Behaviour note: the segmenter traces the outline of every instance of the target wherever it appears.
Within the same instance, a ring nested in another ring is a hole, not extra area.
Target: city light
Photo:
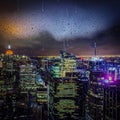
[[[120,40],[120,0],[0,0],[0,120],[120,120]]]
[[[104,79],[103,81],[106,83],[111,83],[115,82],[114,77],[110,75],[107,75]]]
[[[95,56],[91,58],[90,61],[94,61],[94,62],[98,61],[102,61],[104,60],[96,56]]]

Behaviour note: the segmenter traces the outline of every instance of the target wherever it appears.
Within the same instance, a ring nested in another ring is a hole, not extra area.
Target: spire
[[[11,49],[11,45],[8,45],[8,49]]]
[[[97,54],[97,50],[96,49],[97,45],[96,47],[96,42],[94,42],[94,56],[98,55]]]
[[[13,50],[12,52],[11,47],[10,40],[9,43],[7,47],[6,54],[11,55],[13,54]]]
[[[11,45],[9,40],[8,49],[11,49]]]

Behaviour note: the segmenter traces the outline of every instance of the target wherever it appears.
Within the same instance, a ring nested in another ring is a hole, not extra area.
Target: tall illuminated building
[[[4,55],[6,56],[3,56],[2,61],[2,65],[0,69],[1,69],[0,74],[0,95],[1,107],[2,111],[0,111],[0,113],[2,113],[3,118],[0,118],[1,119],[5,119],[4,117],[7,116],[6,119],[11,119],[10,118],[10,114],[9,116],[8,113],[15,113],[16,109],[16,103],[18,91],[18,84],[17,84],[19,73],[18,74],[19,70],[15,67],[15,62],[13,56],[8,57],[8,55]]]
[[[13,55],[14,53],[11,48],[11,45],[9,44],[5,53],[5,54],[9,55]]]
[[[96,57],[97,53],[97,46],[95,41],[94,43],[94,54]]]
[[[94,60],[94,61],[91,62],[95,65],[92,65],[91,70],[90,76],[89,87],[86,102],[86,119],[89,120],[118,120],[120,117],[120,99],[119,101],[120,95],[120,87],[118,67],[114,65],[114,63],[113,61],[110,65],[99,60],[99,62]],[[100,64],[95,64],[98,63]],[[97,67],[94,66],[96,65]]]
[[[118,120],[120,117],[120,85],[119,70],[118,72],[119,67],[118,66],[114,67],[116,66],[109,66],[108,69],[106,78],[107,76],[108,78],[108,80],[105,80],[104,89],[104,120]]]
[[[29,65],[21,65],[20,68],[20,87],[22,91],[23,91],[34,90],[32,91],[36,90],[36,67],[32,65],[28,64]]]
[[[95,56],[90,59],[89,62],[89,68],[91,72],[90,73],[90,78],[89,82],[87,95],[86,100],[86,119],[89,120],[103,120],[103,110],[104,94],[104,84],[102,82],[102,78],[104,77],[104,73],[103,70],[105,69],[104,66],[104,61],[98,57],[96,55],[96,43],[95,45]]]
[[[76,120],[80,119],[82,116],[82,112],[83,110],[81,106],[82,102],[81,98],[79,94],[80,90],[80,84],[78,80],[74,78],[67,78],[66,80],[58,79],[54,79],[54,81],[51,81],[49,85],[50,85],[49,102],[49,110],[50,118],[51,120],[54,119],[60,120],[64,119],[65,120],[69,119]]]
[[[49,111],[50,119],[53,120],[68,120],[66,119],[78,120],[83,119],[84,113],[84,103],[85,99],[84,94],[84,84],[78,76],[79,76],[79,72],[77,71],[77,67],[76,58],[72,55],[65,52],[63,52],[61,56],[62,56],[61,60],[59,63],[55,64],[51,67],[51,72],[48,74],[50,74],[47,79],[49,80]]]
[[[114,82],[105,84],[104,91],[104,120],[119,120],[120,116],[120,82],[118,81],[116,82]]]
[[[103,106],[104,102],[103,104],[104,100],[104,87],[101,81],[101,79],[104,75],[102,72],[98,71],[94,71],[90,73],[90,78],[88,90],[86,102],[86,119],[89,120],[103,120]]]

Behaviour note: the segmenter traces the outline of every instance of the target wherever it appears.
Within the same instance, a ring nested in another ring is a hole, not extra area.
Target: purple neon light
[[[105,78],[104,82],[107,83],[115,82],[114,81],[114,76],[110,75],[107,75]]]

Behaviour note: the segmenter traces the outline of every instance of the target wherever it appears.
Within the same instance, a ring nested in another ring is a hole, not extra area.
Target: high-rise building
[[[53,79],[56,81],[51,81],[49,87],[50,85],[49,102],[49,111],[51,120],[54,119],[60,120],[65,119],[65,120],[69,119],[76,120],[81,119],[84,115],[84,109],[83,104],[84,98],[83,94],[84,94],[83,90],[83,86],[81,82],[74,78],[70,78],[65,80],[56,79],[58,80]]]
[[[11,47],[10,43],[8,46],[5,54],[9,55],[13,55],[14,54],[11,48]]]
[[[92,69],[90,75],[89,87],[86,102],[86,119],[89,120],[118,120],[120,112],[119,111],[120,109],[119,104],[120,106],[120,102],[119,98],[120,98],[119,92],[120,94],[120,89],[119,74],[117,66],[114,65],[114,62],[110,63],[112,64],[104,64],[104,68],[106,69]],[[101,68],[102,65],[103,67],[103,64],[101,64],[101,66],[97,68]]]
[[[118,81],[116,82],[114,82],[105,84],[104,91],[104,120],[119,120],[120,116],[120,82]]]
[[[30,64],[26,65],[21,65],[20,68],[20,94],[23,95],[25,100],[20,102],[22,103],[20,104],[24,104],[24,101],[26,101],[25,104],[28,108],[30,107],[35,115],[36,119],[38,119],[42,120],[47,119],[48,113],[46,115],[47,107],[47,88],[45,84],[38,71],[37,70],[36,66],[32,65],[33,64]]]
[[[53,120],[60,120],[64,119],[65,120],[69,119],[76,120],[80,120],[84,118],[85,110],[84,101],[85,103],[85,91],[84,91],[86,88],[84,82],[85,82],[84,79],[79,79],[81,78],[80,75],[81,74],[77,69],[77,65],[75,57],[71,56],[68,57],[66,53],[64,52],[65,55],[62,55],[62,57],[59,63],[56,64],[51,67],[51,71],[49,73],[50,75],[46,74],[48,75],[47,79],[49,86],[49,111],[50,119]]]
[[[101,78],[105,76],[104,75],[102,72],[98,71],[94,71],[93,73],[93,70],[90,74],[90,78],[88,90],[86,101],[86,119],[89,120],[103,120],[103,112],[104,96],[104,86],[101,81]]]
[[[34,90],[32,91],[36,90],[36,67],[32,65],[21,65],[20,68],[20,87],[22,91],[23,91]]]

